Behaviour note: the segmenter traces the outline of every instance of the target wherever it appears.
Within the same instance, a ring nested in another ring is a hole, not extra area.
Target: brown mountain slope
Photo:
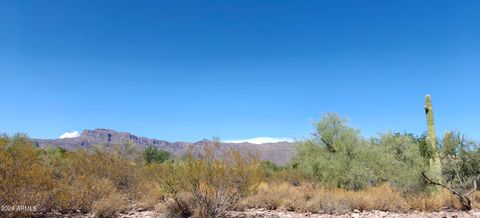
[[[144,149],[146,146],[151,145],[170,152],[175,155],[179,156],[186,153],[188,149],[199,150],[207,143],[212,143],[208,140],[204,140],[192,143],[190,142],[172,142],[150,138],[140,137],[127,132],[119,132],[108,129],[95,129],[93,130],[84,130],[79,137],[59,139],[33,139],[37,146],[42,147],[49,145],[56,147],[62,147],[68,150],[79,148],[89,148],[95,145],[121,145],[130,142],[134,144],[140,149]],[[246,154],[249,152],[256,152],[262,160],[269,160],[281,165],[287,164],[294,152],[294,144],[290,142],[279,142],[277,143],[251,144],[252,143],[221,143],[221,149],[235,148]]]

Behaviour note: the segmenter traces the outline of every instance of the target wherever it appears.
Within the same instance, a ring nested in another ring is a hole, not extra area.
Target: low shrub
[[[92,151],[82,150],[78,150],[73,152],[69,152],[65,159],[64,165],[60,166],[61,170],[61,176],[57,179],[58,183],[57,188],[59,195],[57,208],[62,211],[67,212],[73,212],[78,211],[85,213],[92,211],[93,203],[102,199],[106,198],[112,193],[121,193],[132,199],[139,195],[138,192],[140,177],[134,163],[114,153],[98,150]]]
[[[116,212],[122,212],[126,210],[128,205],[122,194],[114,192],[92,203],[92,212],[94,213],[96,217],[112,217],[114,216]]]
[[[24,207],[36,208],[31,210],[13,210],[7,209],[0,211],[0,217],[7,216],[25,216],[44,211],[50,210],[53,206],[50,202],[56,197],[54,192],[51,191],[56,187],[56,182],[54,179],[54,172],[52,168],[48,167],[40,156],[41,152],[31,143],[25,135],[17,135],[10,137],[4,135],[0,137],[0,205],[3,207]]]
[[[193,215],[196,217],[221,217],[239,201],[255,188],[260,178],[260,173],[258,161],[254,157],[248,158],[243,158],[239,152],[235,150],[221,151],[218,142],[213,145],[206,145],[203,151],[196,158],[192,155],[172,164],[165,164],[162,170],[164,172],[158,177],[159,183],[166,194],[175,201],[174,205],[183,205],[179,199],[178,194],[184,192],[191,194],[193,203]]]
[[[137,207],[140,207],[146,209],[154,209],[154,208],[159,202],[163,202],[165,200],[164,195],[164,194],[158,184],[154,181],[146,177],[141,177],[144,178],[141,182],[140,180],[139,184],[135,187],[135,189],[130,197],[136,203]]]
[[[107,208],[101,204],[107,201],[113,202],[114,197],[122,196],[137,200],[143,195],[139,192],[154,194],[153,187],[155,181],[142,178],[135,162],[135,149],[114,147],[109,150],[105,149],[66,151],[60,148],[47,147],[43,149],[37,148],[26,136],[20,135],[11,136],[3,135],[0,139],[0,206],[27,206],[36,207],[35,211],[24,210],[2,211],[0,216],[24,216],[45,214],[56,210],[65,213],[90,213],[94,207],[103,214],[108,214]],[[118,211],[124,208],[120,204],[112,204],[108,210],[112,211],[116,207]]]
[[[65,213],[69,213],[78,212],[87,213],[91,211],[93,203],[97,201],[107,197],[112,193],[116,193],[117,191],[111,181],[107,179],[97,179],[90,177],[84,176],[77,177],[70,183],[65,183],[61,184],[58,188],[59,192],[58,199],[58,209]]]
[[[192,194],[187,192],[180,192],[176,194],[175,198],[167,201],[164,205],[163,211],[166,217],[177,218],[185,218],[190,217],[194,215],[196,210],[195,206],[195,202]]]
[[[78,150],[70,154],[70,162],[69,166],[65,171],[65,178],[70,181],[77,177],[87,176],[99,179],[109,179],[115,187],[120,191],[127,192],[133,190],[139,181],[139,172],[135,163],[116,155],[105,151],[98,150],[92,151],[82,150]]]
[[[275,209],[294,211],[303,211],[305,203],[312,198],[313,189],[310,185],[304,184],[300,186],[295,186],[289,183],[284,182],[282,183],[262,183],[259,185],[256,193],[245,198],[237,205],[237,209],[254,208],[264,208],[270,210],[277,210]]]

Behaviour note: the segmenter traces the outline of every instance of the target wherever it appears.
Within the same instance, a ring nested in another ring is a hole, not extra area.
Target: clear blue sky
[[[224,139],[240,139],[258,136],[279,137],[307,137],[313,129],[312,123],[324,112],[335,111],[346,117],[367,136],[389,130],[422,133],[426,128],[423,106],[424,94],[432,94],[438,134],[442,134],[447,129],[460,130],[475,138],[480,136],[480,1],[356,1],[283,1],[279,0],[255,1],[59,1],[0,1],[0,132],[23,132],[37,138],[55,138],[67,131],[97,128],[109,128],[162,139],[191,141],[218,136]]]

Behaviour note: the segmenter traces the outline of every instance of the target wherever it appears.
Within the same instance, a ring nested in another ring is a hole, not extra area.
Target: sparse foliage
[[[218,142],[213,145],[206,145],[202,153],[195,159],[192,154],[184,160],[175,163],[166,167],[166,172],[163,176],[159,178],[160,184],[175,202],[176,206],[181,207],[183,202],[178,197],[180,193],[191,193],[193,204],[193,215],[197,217],[219,217],[224,216],[228,209],[232,208],[243,197],[254,189],[260,178],[259,164],[255,157],[243,158],[238,151],[233,150],[221,151]]]

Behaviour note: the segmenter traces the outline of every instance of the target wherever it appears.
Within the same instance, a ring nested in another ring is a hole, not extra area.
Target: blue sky
[[[446,129],[459,130],[477,139],[480,132],[480,1],[278,1],[60,1],[0,1],[0,132],[23,132],[37,138],[55,138],[67,131],[100,128],[109,128],[162,139],[192,141],[218,136],[227,140],[261,137],[280,137],[297,138],[307,136],[314,130],[312,124],[322,113],[333,111],[349,118],[351,125],[361,129],[366,136],[389,130],[422,133],[426,128],[423,106],[425,93],[432,94],[438,134],[442,134]]]

